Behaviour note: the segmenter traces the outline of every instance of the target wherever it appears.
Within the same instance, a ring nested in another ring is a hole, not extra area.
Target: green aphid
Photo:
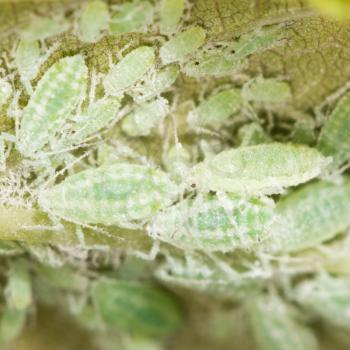
[[[350,182],[347,178],[342,184],[334,184],[322,181],[309,184],[286,196],[279,201],[276,206],[276,214],[280,218],[276,222],[273,228],[273,233],[270,240],[266,241],[266,247],[268,250],[285,253],[299,251],[308,248],[314,247],[334,237],[338,234],[342,232],[350,226]]]
[[[260,245],[258,244],[269,236],[269,231],[274,219],[273,205],[262,200],[254,198],[248,199],[227,195],[222,198],[216,195],[209,195],[200,195],[194,199],[186,199],[173,206],[170,207],[159,213],[152,221],[148,228],[148,232],[152,238],[158,239],[169,243],[186,250],[201,250],[207,252],[219,251],[224,252],[232,251],[237,248],[246,249],[251,249]]]
[[[10,97],[12,93],[12,88],[10,84],[6,79],[2,78],[0,78],[0,108],[6,104]]]
[[[42,209],[67,220],[84,224],[98,224],[128,226],[138,220],[148,219],[159,210],[171,204],[176,199],[178,192],[177,186],[171,181],[166,173],[143,165],[123,163],[117,163],[83,171],[68,177],[61,183],[43,191],[39,197],[39,204]]]
[[[129,332],[136,335],[142,335],[154,337],[161,337],[173,332],[181,325],[182,319],[182,312],[176,301],[170,294],[159,288],[147,285],[134,281],[129,281],[105,279],[99,279],[93,283],[91,290],[92,300],[97,310],[100,314],[107,327],[111,329],[118,329]]]
[[[47,143],[51,141],[56,133],[60,131],[66,121],[79,102],[86,87],[87,75],[87,68],[81,54],[76,56],[68,57],[61,59],[48,69],[44,75],[40,80],[26,107],[23,109],[20,126],[17,136],[17,149],[25,156],[30,157],[34,157]]]
[[[156,97],[170,89],[176,80],[179,74],[179,67],[173,63],[172,65],[168,65],[158,71],[155,71],[155,73],[143,80],[130,91],[129,93],[137,103],[141,103]]]
[[[159,26],[161,34],[166,34],[166,35],[174,33],[178,27],[184,12],[185,8],[185,0],[161,0],[160,7],[160,21]]]
[[[248,293],[254,294],[261,289],[271,276],[269,272],[258,270],[249,270],[239,273],[226,263],[221,261],[217,264],[202,257],[186,254],[186,261],[181,260],[173,257],[168,257],[166,262],[159,266],[155,273],[158,280],[168,287],[174,287],[194,291],[212,296],[212,297],[231,300],[238,300],[242,298],[246,298]],[[224,269],[220,264],[224,264]]]
[[[9,307],[10,306],[6,306],[2,310],[0,318],[0,347],[5,350],[20,334],[25,325],[26,320],[27,316],[27,311],[25,310],[14,309]]]
[[[228,55],[220,50],[216,50],[217,52],[207,52],[197,56],[189,61],[183,66],[182,70],[185,74],[189,76],[198,78],[210,76],[219,77],[223,77],[231,74],[236,71],[241,67],[240,62],[234,59],[232,55]]]
[[[335,170],[349,159],[350,155],[350,142],[349,138],[350,132],[350,93],[347,93],[338,103],[326,122],[321,131],[318,141],[317,147],[320,152],[327,156],[332,156],[333,160],[330,166],[332,170]]]
[[[32,305],[32,294],[31,279],[28,268],[28,263],[23,260],[17,260],[12,266],[9,272],[7,284],[5,290],[6,299],[9,307],[18,310],[25,310]]]
[[[318,344],[315,336],[309,328],[298,322],[296,310],[284,302],[278,297],[274,295],[261,295],[247,300],[247,308],[256,344],[259,350],[318,350]]]
[[[39,42],[36,40],[20,40],[16,49],[15,56],[15,61],[16,67],[19,73],[22,84],[23,84],[28,92],[31,92],[32,88],[30,82],[38,73],[39,68],[40,64],[40,51]]]
[[[109,18],[109,13],[107,4],[103,1],[99,0],[95,0],[87,3],[82,12],[79,21],[79,37],[82,41],[90,43],[96,42],[101,36],[101,33],[108,28]]]
[[[142,46],[133,50],[129,53],[119,62],[113,66],[105,78],[103,84],[107,95],[120,95],[127,89],[131,87],[147,73],[155,63],[155,52],[152,47]]]
[[[326,321],[334,325],[350,331],[350,279],[347,277],[331,277],[326,275],[322,275],[312,279],[307,280],[299,285],[296,290],[296,299],[304,308],[321,317]]]
[[[242,92],[242,96],[246,102],[255,102],[269,104],[280,104],[285,102],[291,98],[291,92],[289,84],[283,81],[277,79],[269,78],[271,79],[266,79],[259,77],[244,85]]]
[[[198,26],[194,26],[178,34],[173,37],[162,46],[159,53],[163,64],[166,64],[174,62],[182,62],[189,58],[193,54],[205,43],[206,35],[205,30]]]
[[[220,128],[225,121],[234,114],[238,112],[242,106],[243,102],[241,96],[240,91],[236,89],[228,89],[220,92],[211,96],[206,100],[201,103],[194,111],[190,113],[188,118],[189,124],[194,126],[211,127],[215,129]]]
[[[191,172],[190,181],[198,186],[200,189],[208,191],[223,191],[254,196],[257,195],[281,193],[284,188],[298,185],[319,176],[324,168],[328,165],[329,160],[323,156],[315,149],[306,146],[289,144],[275,143],[270,143],[237,148],[226,150],[209,159],[195,166]]]
[[[147,28],[152,22],[154,13],[154,9],[152,5],[147,1],[143,1],[135,0],[137,1],[128,2],[116,6],[116,12],[111,18],[109,26],[110,30],[113,35],[119,35],[127,33],[136,32],[144,32]]]
[[[272,141],[272,140],[268,134],[265,131],[260,124],[256,123],[250,123],[242,126],[238,131],[237,136],[240,147],[244,147],[252,145],[264,144],[273,142]]]
[[[27,41],[45,40],[46,39],[60,34],[64,32],[68,29],[69,25],[60,18],[55,18],[55,19],[47,17],[36,16],[31,19],[29,24],[21,30],[20,36],[22,40]]]
[[[238,41],[233,47],[235,51],[233,55],[234,60],[241,61],[251,54],[257,53],[263,51],[272,47],[279,43],[281,36],[282,31],[278,28],[274,28],[272,29],[260,29],[251,33],[246,34],[241,36]]]
[[[168,101],[164,98],[161,97],[149,102],[145,102],[138,106],[129,114],[123,119],[122,124],[122,130],[129,136],[134,137],[141,136],[145,136],[149,135],[153,128],[160,124],[163,119],[168,115],[169,111],[169,105]]]

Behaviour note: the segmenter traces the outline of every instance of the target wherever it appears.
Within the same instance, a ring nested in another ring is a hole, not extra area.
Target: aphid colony
[[[106,225],[141,230],[155,243],[164,242],[159,251],[167,258],[154,274],[164,285],[186,288],[223,297],[243,300],[259,349],[318,349],[317,342],[312,332],[302,324],[291,302],[316,314],[334,325],[350,328],[350,308],[349,279],[321,275],[303,280],[295,286],[293,275],[287,277],[289,288],[295,288],[294,300],[277,281],[277,289],[291,300],[285,302],[271,286],[275,283],[275,267],[284,254],[301,254],[343,234],[350,228],[350,179],[340,174],[350,158],[350,93],[342,96],[311,146],[308,138],[299,135],[299,142],[292,142],[295,134],[276,136],[271,132],[273,119],[283,104],[290,102],[292,95],[288,82],[277,77],[249,76],[245,70],[251,56],[283,43],[281,27],[260,28],[227,42],[211,42],[205,28],[187,20],[191,5],[185,0],[162,0],[156,6],[147,1],[132,1],[110,7],[102,1],[93,1],[82,6],[73,25],[48,18],[39,18],[23,30],[14,48],[10,67],[15,74],[0,78],[0,110],[16,120],[15,132],[0,134],[0,164],[3,175],[12,170],[9,158],[15,154],[29,169],[26,175],[33,188],[33,206],[50,216],[53,222],[67,221],[76,225],[78,234],[83,235],[85,228],[95,229],[102,236]],[[179,325],[182,317],[175,302],[162,290],[136,282],[100,278],[89,284],[89,296],[105,324],[130,331],[136,328],[138,333],[157,336],[169,333]],[[125,46],[117,57],[111,57],[108,73],[100,73],[91,68],[82,51],[60,58],[44,71],[42,67],[51,53],[59,48],[59,40],[44,53],[42,42],[69,30],[83,43],[94,44],[108,34],[117,39],[128,33],[142,32],[146,40]],[[20,328],[32,298],[29,273],[23,261],[18,261],[5,289],[9,307],[0,321],[5,323],[8,311]],[[132,149],[133,141],[144,140],[150,144],[155,139],[161,139],[159,154],[155,162]],[[195,81],[200,87],[196,97],[184,99],[181,91],[187,82]],[[236,253],[250,255],[239,267],[232,263],[230,259]],[[84,302],[75,315],[83,317],[91,305]],[[312,116],[304,131],[316,132]],[[26,103],[19,102],[21,93],[27,96]],[[128,317],[124,317],[126,304],[131,308]],[[104,162],[99,157],[105,150],[108,154]],[[111,146],[117,140],[124,148]]]

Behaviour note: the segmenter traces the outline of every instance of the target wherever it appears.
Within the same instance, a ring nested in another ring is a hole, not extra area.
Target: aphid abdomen
[[[162,0],[160,6],[160,32],[163,34],[170,34],[175,32],[183,14],[185,6],[185,0]]]
[[[25,156],[32,157],[55,135],[77,105],[85,88],[87,76],[87,68],[81,55],[77,55],[72,57],[67,57],[60,60],[51,67],[47,71],[39,82],[27,105],[24,109],[18,134],[18,138],[17,149]]]
[[[325,156],[332,156],[333,160],[331,164],[332,169],[335,169],[342,165],[350,156],[350,143],[349,139],[350,131],[350,124],[349,120],[350,110],[350,93],[347,93],[338,103],[336,107],[323,127],[320,134],[317,147]]]
[[[160,56],[164,64],[166,64],[178,61],[182,61],[192,54],[205,43],[206,34],[204,29],[198,26],[195,26],[191,28],[184,31],[178,34],[163,45],[160,49]]]
[[[272,232],[271,239],[265,242],[267,249],[278,252],[294,252],[316,246],[340,233],[350,226],[350,182],[347,178],[343,184],[338,185],[325,182],[318,182],[310,184],[283,198],[276,204],[276,213],[279,217],[274,226]]]
[[[286,304],[277,296],[271,295],[272,296],[263,295],[261,296],[256,296],[247,303],[248,310],[253,332],[257,347],[260,350],[317,350],[318,346],[316,338],[312,331],[301,324],[300,325],[294,317],[295,312],[290,305]]]
[[[249,249],[268,236],[270,227],[274,219],[273,211],[271,207],[256,199],[243,199],[236,197],[228,197],[224,200],[212,195],[207,195],[194,199],[187,199],[174,206],[168,208],[158,214],[149,227],[149,232],[151,236],[170,243],[182,248],[191,250],[196,249],[206,251],[220,251],[224,252],[231,251],[237,248]]]
[[[105,78],[103,82],[105,90],[108,95],[114,95],[118,96],[125,90],[130,87],[134,84],[145,75],[150,68],[154,65],[155,59],[155,53],[153,48],[145,46],[142,46],[135,49],[126,55],[122,60],[112,67],[112,68]]]
[[[160,209],[170,205],[176,197],[178,192],[177,186],[169,180],[168,176],[161,171],[149,168],[145,166],[123,163],[82,171],[69,177],[61,183],[43,192],[39,198],[39,204],[43,209],[47,210],[60,217],[84,224],[92,224],[118,225],[148,218]]]
[[[223,191],[244,194],[257,195],[279,193],[286,187],[294,186],[307,181],[319,175],[323,169],[327,166],[329,160],[324,157],[315,149],[305,146],[289,144],[273,143],[242,147],[224,151],[212,158],[199,164],[192,169],[193,181],[201,188],[214,191]]]

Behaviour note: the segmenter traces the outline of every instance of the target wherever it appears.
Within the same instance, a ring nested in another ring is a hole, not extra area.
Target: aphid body
[[[298,323],[294,316],[296,312],[288,305],[283,302],[279,297],[273,295],[269,296],[263,295],[262,296],[251,298],[247,304],[247,307],[252,328],[258,350],[317,350],[318,346],[316,338],[312,331],[303,325]]]
[[[242,126],[238,131],[237,137],[238,137],[240,147],[243,147],[253,145],[268,143],[272,142],[272,140],[269,136],[264,130],[260,124],[256,123],[250,123]]]
[[[327,156],[332,156],[333,160],[330,166],[332,169],[336,169],[349,159],[350,155],[350,143],[349,139],[350,129],[350,123],[349,119],[350,111],[350,93],[347,93],[338,103],[326,122],[321,131],[318,141],[317,147],[320,152]]]
[[[68,177],[62,182],[42,192],[39,197],[39,205],[45,210],[65,219],[83,224],[97,224],[127,226],[134,221],[141,220],[148,218],[161,209],[169,205],[176,199],[178,192],[177,186],[169,179],[166,173],[145,166],[125,163],[117,163],[86,170]]]
[[[107,5],[104,1],[99,0],[95,0],[87,3],[82,12],[79,22],[79,36],[82,41],[90,43],[97,41],[100,37],[102,31],[108,28],[109,17],[109,13]]]
[[[105,90],[108,95],[114,95],[118,96],[133,85],[145,75],[154,64],[155,60],[155,53],[153,48],[145,46],[141,46],[133,50],[125,56],[122,60],[112,67],[110,71],[104,79],[103,83]]]
[[[164,241],[186,250],[202,250],[208,252],[218,251],[225,252],[231,251],[237,248],[248,249],[258,246],[260,242],[268,237],[270,228],[274,220],[273,206],[271,204],[255,198],[245,199],[230,195],[220,198],[219,196],[209,194],[207,195],[200,195],[194,199],[186,199],[173,206],[168,208],[156,215],[149,226],[148,230],[151,237]]]
[[[185,7],[185,0],[162,0],[160,6],[160,23],[159,25],[161,34],[171,34],[175,32],[181,20]]]
[[[136,0],[131,2],[127,2],[116,7],[117,10],[115,14],[112,15],[110,23],[110,29],[111,33],[115,35],[119,35],[132,32],[144,32],[148,25],[152,23],[153,18],[154,10],[153,6],[147,1],[142,1]]]
[[[326,275],[322,275],[312,279],[301,283],[296,290],[296,299],[303,307],[323,318],[334,325],[349,330],[350,328],[350,279],[347,277],[331,277]]]
[[[35,154],[53,138],[55,134],[63,125],[79,102],[86,87],[87,73],[87,68],[81,55],[69,57],[61,59],[48,69],[38,84],[26,107],[23,109],[20,126],[17,137],[17,148],[24,156],[31,157],[35,157]]]
[[[92,284],[91,293],[94,304],[101,316],[107,327],[111,329],[116,328],[133,332],[134,334],[150,336],[163,336],[177,329],[181,323],[182,319],[182,312],[175,300],[170,294],[161,289],[134,281],[99,279]]]
[[[133,137],[140,136],[145,136],[149,134],[153,128],[157,126],[167,115],[169,112],[169,106],[168,101],[164,98],[161,97],[152,101],[143,103],[135,108],[135,110],[125,117],[122,122],[122,130],[128,135]]]
[[[193,182],[201,189],[215,191],[222,191],[248,195],[279,194],[286,187],[295,186],[318,176],[330,161],[324,157],[316,150],[307,146],[288,144],[274,143],[249,146],[226,150],[207,160],[197,165],[192,169],[190,177]]]
[[[181,62],[185,60],[199,48],[205,43],[206,34],[204,29],[198,26],[194,26],[178,34],[173,37],[163,45],[160,49],[160,57],[163,63],[166,64],[178,61]]]
[[[266,240],[266,248],[271,251],[287,253],[288,252],[294,252],[316,246],[334,237],[346,229],[350,226],[350,182],[348,178],[341,184],[334,184],[321,181],[309,184],[286,196],[279,201],[276,206],[276,214],[279,218],[276,220],[270,240]]]
[[[227,89],[229,90],[224,90],[210,97],[206,100],[201,103],[194,111],[189,114],[189,123],[193,125],[202,126],[209,126],[217,129],[231,116],[239,111],[242,105],[242,99],[239,90],[235,89]]]

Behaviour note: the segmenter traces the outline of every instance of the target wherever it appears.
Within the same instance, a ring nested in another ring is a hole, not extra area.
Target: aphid
[[[6,103],[9,99],[12,93],[12,88],[8,81],[6,79],[2,78],[0,78],[0,109],[3,105],[7,104]]]
[[[191,77],[202,78],[200,77],[212,76],[219,77],[226,76],[236,71],[241,67],[240,62],[234,59],[231,55],[227,55],[220,50],[216,50],[221,52],[211,52],[203,53],[202,57],[199,55],[187,62],[185,64],[182,69],[183,73]]]
[[[95,306],[108,328],[116,328],[131,332],[134,334],[152,336],[164,336],[174,331],[181,325],[182,319],[182,312],[172,295],[161,289],[134,281],[129,281],[105,279],[100,279],[93,282],[91,289],[92,300]]]
[[[168,35],[174,33],[178,26],[184,12],[185,6],[185,0],[162,0],[160,6],[160,24],[159,22],[160,33]]]
[[[281,300],[278,296],[272,295],[262,295],[251,297],[247,303],[247,308],[256,344],[259,350],[318,350],[318,344],[315,336],[310,329],[298,322],[295,316],[297,311]]]
[[[167,262],[158,267],[156,271],[156,277],[168,287],[180,287],[189,290],[207,294],[219,298],[235,300],[246,297],[249,292],[256,293],[271,276],[269,272],[263,271],[258,268],[251,270],[243,271],[239,273],[229,265],[222,261],[217,264],[202,257],[186,254],[186,261],[167,256]]]
[[[169,106],[168,101],[164,98],[161,97],[150,102],[146,102],[138,106],[128,115],[123,119],[122,124],[122,130],[128,135],[133,137],[140,136],[146,136],[150,134],[151,130],[155,127],[166,117],[169,112]]]
[[[84,8],[82,12],[81,16],[79,20],[79,37],[82,41],[90,43],[96,42],[100,37],[102,31],[108,28],[109,17],[109,13],[107,4],[100,0],[96,0],[94,1],[90,1]]]
[[[125,90],[129,88],[144,76],[154,64],[155,60],[155,53],[153,48],[145,46],[141,46],[133,50],[125,56],[122,60],[112,67],[110,71],[104,79],[103,83],[105,90],[108,95],[120,95]]]
[[[260,124],[256,123],[250,123],[242,126],[238,131],[237,136],[240,147],[244,147],[252,145],[264,144],[272,142],[272,140],[269,136],[264,130]]]
[[[291,139],[293,143],[296,143],[310,145],[314,145],[316,140],[316,132],[315,134],[316,125],[315,121],[310,115],[304,114],[300,114],[298,113],[296,122],[293,126],[293,128],[291,134]]]
[[[131,2],[127,2],[116,7],[117,11],[111,18],[110,23],[110,30],[113,35],[119,35],[132,32],[144,32],[148,26],[152,23],[154,13],[154,9],[152,5],[147,1],[142,1],[136,0]]]
[[[306,309],[320,316],[333,325],[349,330],[350,328],[350,279],[347,277],[333,277],[326,275],[322,275],[312,279],[301,283],[297,288],[295,293],[297,301]]]
[[[74,124],[68,126],[69,129],[66,136],[59,139],[55,148],[63,149],[73,145],[77,145],[88,139],[88,138],[93,136],[99,131],[113,121],[119,111],[121,104],[118,98],[112,96],[110,97],[106,97],[90,104],[85,111],[83,111],[81,115],[77,115],[72,117]]]
[[[206,35],[205,30],[198,26],[194,26],[176,35],[164,44],[162,46],[159,53],[163,64],[166,64],[178,61],[182,62],[188,58],[192,54],[205,43]]]
[[[32,93],[32,87],[30,83],[31,80],[34,79],[38,72],[38,69],[40,65],[40,53],[39,42],[36,40],[32,41],[20,40],[16,50],[15,57],[15,61],[16,67],[19,73],[21,81],[24,86],[29,93]]]
[[[191,180],[200,188],[205,190],[233,192],[238,194],[253,195],[274,194],[281,193],[283,188],[298,185],[320,175],[321,171],[327,166],[329,160],[321,155],[317,150],[306,146],[289,144],[275,143],[256,145],[226,150],[203,162],[194,167],[191,172]]]
[[[69,25],[62,20],[62,18],[56,18],[54,19],[47,17],[36,16],[31,20],[29,25],[25,27],[21,30],[20,36],[22,40],[27,41],[44,40],[50,37],[58,35],[62,33],[67,30]]]
[[[8,305],[12,308],[19,310],[24,310],[28,308],[32,303],[31,277],[30,277],[26,261],[20,260],[14,263],[9,272],[8,281],[5,290],[5,294]]]
[[[332,156],[333,160],[330,166],[333,170],[336,169],[349,159],[350,155],[350,144],[349,140],[350,128],[350,123],[349,119],[350,111],[350,93],[347,93],[337,104],[337,105],[323,127],[322,127],[317,146],[318,150],[326,156]]]
[[[84,224],[98,224],[128,226],[134,221],[141,220],[148,218],[159,210],[169,205],[176,199],[178,192],[177,186],[169,180],[168,175],[164,172],[141,165],[122,163],[117,163],[83,171],[68,177],[62,182],[42,192],[39,197],[39,205],[46,211],[70,221],[78,222]]]
[[[20,126],[17,137],[17,149],[25,156],[30,157],[34,157],[37,152],[54,137],[55,133],[61,129],[73,110],[77,105],[86,87],[87,73],[87,68],[81,55],[69,57],[61,59],[48,69],[44,75],[40,80],[26,107],[23,109]]]
[[[235,89],[228,89],[220,92],[211,96],[206,100],[201,103],[194,111],[189,114],[188,120],[190,125],[201,126],[209,126],[217,129],[231,116],[239,111],[242,105],[242,99],[239,90]]]
[[[222,198],[217,195],[208,194],[198,196],[194,199],[186,199],[173,206],[172,206],[157,214],[148,227],[148,231],[151,237],[157,239],[164,241],[186,250],[202,250],[208,252],[218,251],[225,252],[231,251],[237,248],[248,249],[258,246],[260,242],[268,237],[270,228],[274,220],[273,206],[265,201],[255,198],[247,199],[241,198],[231,195],[227,195]]]
[[[177,181],[182,181],[186,176],[190,168],[191,164],[191,155],[185,147],[180,144],[176,144],[169,149],[164,153],[162,158],[165,168],[170,175]]]
[[[234,52],[233,57],[236,61],[240,61],[252,54],[260,52],[270,48],[277,44],[280,40],[282,31],[278,28],[274,28],[272,29],[260,29],[251,33],[246,34],[241,36],[238,42],[234,44],[233,48]]]
[[[259,77],[245,84],[242,90],[242,96],[245,101],[265,103],[269,104],[269,103],[273,104],[282,103],[291,98],[291,93],[289,85],[287,83],[280,80],[271,78],[270,79],[266,79]]]
[[[350,226],[350,182],[347,178],[342,184],[334,184],[321,181],[309,184],[281,199],[276,206],[276,214],[280,218],[277,219],[272,231],[271,239],[265,242],[268,250],[287,253],[294,252],[315,246],[334,237]]]
[[[150,77],[148,76],[135,86],[129,93],[137,103],[144,102],[158,96],[162,93],[166,91],[173,85],[177,78],[179,73],[179,69],[177,65],[171,64],[173,65],[168,65],[158,71],[155,71]]]

